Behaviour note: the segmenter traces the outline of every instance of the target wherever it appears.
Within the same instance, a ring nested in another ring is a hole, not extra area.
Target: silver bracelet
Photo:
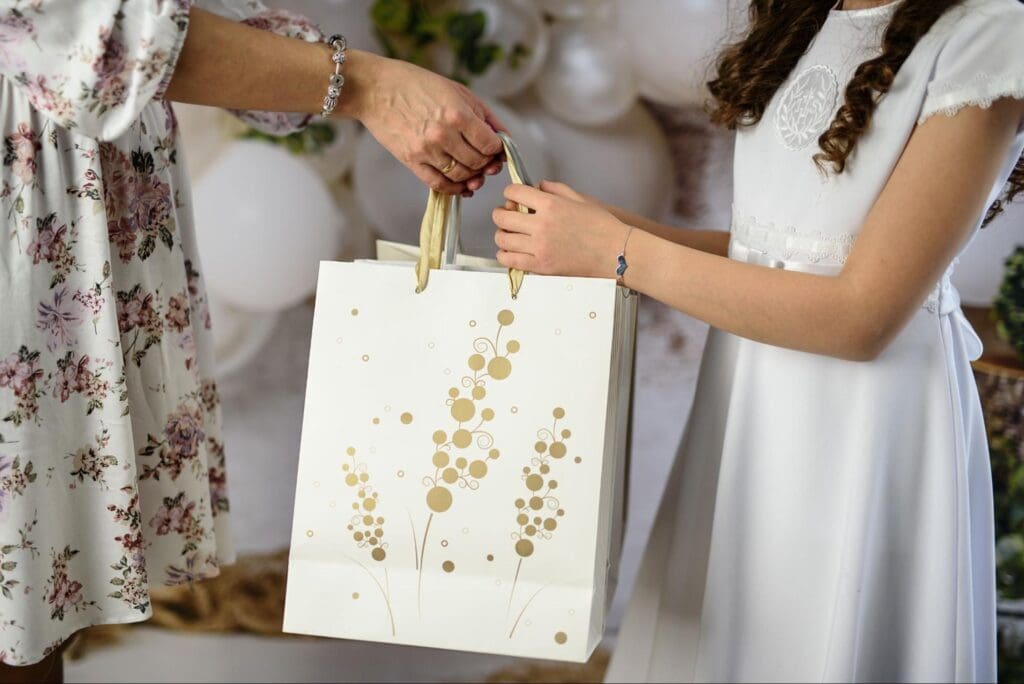
[[[345,80],[341,72],[341,67],[346,61],[347,40],[342,34],[333,34],[325,41],[333,50],[332,61],[334,65],[334,71],[330,78],[327,94],[324,98],[321,113],[321,118],[327,118],[337,106]]]

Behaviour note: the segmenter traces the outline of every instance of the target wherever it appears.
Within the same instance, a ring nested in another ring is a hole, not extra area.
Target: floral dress
[[[225,468],[203,272],[197,254],[187,174],[178,148],[175,114],[163,97],[189,26],[190,0],[0,0],[0,125],[3,138],[0,207],[4,220],[0,238],[0,663],[23,665],[39,661],[77,630],[93,624],[137,622],[150,616],[149,586],[184,583],[217,575],[220,564],[231,562]],[[317,41],[322,34],[306,20],[247,0],[222,0],[214,9],[274,32]],[[263,113],[240,114],[267,132],[286,133],[305,125],[308,116]]]

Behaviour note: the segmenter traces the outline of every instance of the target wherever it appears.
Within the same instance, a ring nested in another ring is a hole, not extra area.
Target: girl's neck
[[[841,10],[856,10],[869,9],[885,5],[895,1],[896,0],[842,0],[838,8]]]

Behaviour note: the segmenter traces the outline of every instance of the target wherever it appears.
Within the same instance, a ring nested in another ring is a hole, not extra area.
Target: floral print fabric
[[[195,246],[187,178],[178,150],[174,111],[162,99],[188,28],[190,0],[0,0],[0,132],[3,142],[0,176],[0,211],[5,219],[0,237],[0,657],[0,663],[29,664],[41,659],[77,630],[92,624],[140,621],[149,616],[149,586],[185,583],[214,575],[233,556],[227,529],[229,507],[203,274]],[[322,36],[306,19],[231,0],[258,27],[315,41]],[[268,132],[287,133],[304,124],[308,116],[246,112],[243,117]]]

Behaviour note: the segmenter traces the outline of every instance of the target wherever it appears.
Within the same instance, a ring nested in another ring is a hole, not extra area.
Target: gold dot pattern
[[[360,594],[357,592],[353,592],[352,594],[352,598],[353,600],[357,600],[360,598]]]
[[[559,631],[554,635],[554,639],[557,644],[562,645],[567,642],[567,636],[565,632]]]
[[[493,561],[494,559],[494,558],[493,554],[488,554],[485,558],[489,561]]]
[[[351,313],[352,316],[356,316],[360,313],[359,312],[358,308],[352,308],[350,313]]]
[[[372,419],[372,423],[375,425],[381,424],[380,423],[380,419],[379,417],[375,417]]]
[[[362,358],[362,361],[367,362],[368,362],[370,358],[368,354],[363,354],[361,358]]]
[[[427,506],[432,513],[443,513],[450,509],[457,489],[476,490],[489,471],[488,463],[500,458],[500,451],[493,447],[493,436],[484,427],[496,417],[493,408],[480,405],[488,398],[489,381],[499,382],[508,378],[512,371],[511,355],[518,353],[521,348],[520,342],[514,339],[503,342],[501,338],[503,330],[514,323],[515,316],[511,310],[503,309],[496,316],[498,327],[494,337],[478,337],[473,342],[473,353],[465,360],[468,371],[461,379],[459,385],[448,388],[446,401],[453,424],[447,429],[436,429],[432,434],[434,452],[432,457],[433,473],[424,477],[423,482],[428,489],[426,497]],[[476,321],[470,321],[470,327],[476,327]]]
[[[560,484],[551,476],[553,465],[565,458],[568,453],[567,441],[571,436],[571,431],[565,428],[559,429],[559,421],[565,417],[565,410],[559,406],[552,411],[553,422],[550,429],[544,428],[538,431],[536,442],[528,465],[522,468],[522,477],[526,492],[514,501],[518,531],[511,536],[515,541],[514,550],[521,559],[533,555],[537,543],[551,539],[565,513],[554,493]]]
[[[405,412],[401,414],[400,419],[402,423],[407,425],[413,422],[413,416],[410,412]]]
[[[379,562],[385,560],[387,543],[383,542],[385,518],[376,513],[380,497],[370,484],[370,475],[366,464],[358,461],[356,448],[350,446],[346,450],[348,459],[342,466],[342,470],[345,474],[344,481],[347,486],[355,490],[357,499],[352,505],[353,513],[346,528],[359,549],[370,549],[370,555],[372,559]]]
[[[595,311],[591,311],[589,314],[589,318],[591,319],[595,319],[597,318],[597,314]]]
[[[308,538],[312,538],[314,535],[314,531],[310,529],[306,531],[306,535]]]
[[[447,573],[452,573],[455,569],[455,565],[451,560],[447,560],[442,563],[442,569]]]

